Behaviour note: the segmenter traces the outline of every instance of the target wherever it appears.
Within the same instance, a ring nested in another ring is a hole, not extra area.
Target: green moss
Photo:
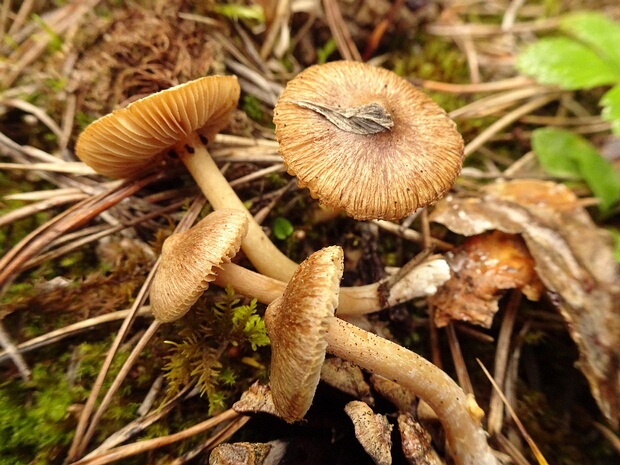
[[[0,384],[0,464],[36,463],[34,464],[62,463],[73,436],[79,410],[78,404],[84,402],[90,392],[90,388],[101,367],[101,362],[110,345],[110,339],[96,343],[81,344],[73,354],[68,352],[62,353],[56,358],[45,359],[32,365],[32,378],[28,383],[16,378]],[[122,400],[116,399],[106,412],[103,422],[106,436],[133,419],[138,404],[124,396]],[[114,361],[103,389],[108,388],[114,376],[126,359],[126,353],[121,353]],[[68,368],[75,367],[75,379],[67,376]]]
[[[271,124],[271,119],[268,113],[258,98],[250,94],[246,94],[242,97],[242,101],[241,105],[244,112],[253,120],[261,124]]]
[[[256,299],[244,304],[236,297],[232,288],[228,288],[216,303],[209,303],[208,299],[203,299],[178,323],[181,327],[178,333],[181,338],[177,341],[166,341],[172,348],[167,356],[168,362],[164,368],[168,386],[166,400],[171,398],[190,383],[196,382],[200,392],[209,400],[209,416],[226,408],[228,399],[233,398],[262,374],[261,354],[257,352],[258,348],[269,345],[263,319],[257,312]]]

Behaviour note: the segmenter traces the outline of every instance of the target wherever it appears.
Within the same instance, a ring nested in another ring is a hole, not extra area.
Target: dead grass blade
[[[47,333],[16,345],[17,351],[21,354],[29,352],[52,344],[80,333],[94,329],[98,326],[125,318],[131,310],[125,309],[102,315],[84,320]],[[136,313],[136,317],[152,317],[149,306],[144,306],[139,308]],[[0,363],[5,362],[9,357],[8,352],[0,352]]]
[[[506,374],[509,355],[510,343],[522,294],[520,290],[513,290],[506,308],[499,335],[496,349],[494,367],[494,379],[499,389],[503,390]],[[489,434],[493,435],[500,432],[503,422],[503,414],[502,399],[499,394],[499,390],[492,390],[489,404],[488,425]]]
[[[177,442],[188,438],[212,428],[226,421],[234,420],[242,416],[234,410],[230,409],[214,417],[195,425],[183,431],[170,435],[148,440],[141,441],[112,449],[98,456],[73,462],[72,465],[103,465],[129,457]]]
[[[147,185],[165,177],[167,173],[158,173],[139,179],[130,180],[117,187],[111,188],[98,195],[86,199],[42,225],[29,234],[8,252],[0,261],[0,295],[2,295],[19,272],[24,264],[47,246],[52,241],[63,234],[89,221],[98,215],[124,199],[134,194]]]
[[[503,402],[511,417],[519,429],[524,438],[530,447],[539,464],[542,465],[548,465],[548,463],[542,454],[542,453],[521,422],[516,413],[493,378],[490,373],[481,361],[477,359],[478,364],[480,365],[483,371],[491,383],[494,389],[498,394]]]
[[[359,61],[359,62],[363,61],[362,57],[357,48],[353,40],[346,24],[343,18],[336,0],[323,0],[323,4],[325,12],[325,17],[342,58],[346,60]]]
[[[88,399],[81,413],[73,440],[68,455],[68,460],[72,461],[83,455],[93,434],[97,422],[107,406],[102,403],[89,426],[89,420],[106,375],[119,347],[135,318],[135,313],[146,297],[150,288],[150,284],[158,268],[159,258],[149,273],[132,307],[132,311],[127,316],[117,334],[110,348],[100,371],[96,379]],[[140,342],[117,376],[105,399],[107,403],[120,385],[136,358],[157,329],[159,324],[154,322]],[[194,201],[181,221],[177,226],[177,231],[188,229],[194,222],[206,202],[205,197],[201,196]]]

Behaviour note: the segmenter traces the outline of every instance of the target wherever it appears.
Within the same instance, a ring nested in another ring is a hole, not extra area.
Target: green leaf
[[[568,154],[574,151],[571,145],[572,141],[565,137],[563,131],[549,128],[535,129],[532,135],[532,147],[540,163],[546,172],[553,176],[563,178],[573,178],[582,179],[578,163]]]
[[[265,22],[265,17],[263,8],[259,5],[252,5],[248,6],[239,4],[217,4],[213,6],[213,11],[237,22],[239,19],[254,20],[262,24]]]
[[[616,75],[620,77],[620,24],[612,20],[603,14],[598,12],[580,12],[567,15],[560,20],[560,29],[588,45],[611,66],[615,69]]]
[[[323,47],[319,47],[316,49],[317,57],[317,64],[322,64],[326,63],[330,56],[337,50],[337,46],[336,42],[333,38],[329,38]]]
[[[539,83],[557,85],[567,90],[587,88],[616,83],[620,80],[620,76],[610,64],[606,62],[587,46],[568,37],[545,38],[529,46],[517,56],[516,67],[522,73],[534,77]]]
[[[532,146],[545,170],[551,174],[557,176],[577,175],[584,180],[592,192],[600,201],[600,209],[606,213],[620,198],[620,176],[615,170],[612,164],[601,156],[595,147],[584,138],[578,135],[564,130],[549,128],[536,129],[532,136]]]
[[[601,114],[604,120],[612,122],[612,130],[615,135],[620,136],[620,85],[616,85],[604,94],[600,101],[600,105],[604,108],[603,109]]]
[[[273,223],[273,230],[274,234],[278,239],[283,240],[287,238],[294,232],[294,228],[290,221],[285,218],[281,217],[276,217]]]

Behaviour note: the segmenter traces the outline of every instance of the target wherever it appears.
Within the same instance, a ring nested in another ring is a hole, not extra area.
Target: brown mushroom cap
[[[291,422],[301,419],[309,409],[318,384],[327,346],[325,339],[327,323],[333,316],[338,303],[339,287],[344,265],[342,249],[336,245],[317,251],[300,264],[282,296],[273,301],[268,307],[265,316],[265,322],[272,346],[272,355],[270,380],[272,396],[278,414],[285,420]]]
[[[439,199],[451,188],[460,172],[463,158],[464,144],[455,124],[437,104],[407,81],[388,70],[357,62],[339,61],[309,67],[288,83],[274,111],[276,137],[280,145],[280,153],[291,175],[297,176],[300,187],[307,187],[313,196],[329,207],[342,209],[357,219],[399,219]],[[354,109],[376,109],[378,103],[394,125],[386,124],[377,132],[374,122],[370,131],[356,129],[358,133],[343,130],[324,115],[330,112],[338,116]]]
[[[97,120],[87,127],[78,138],[75,148],[76,154],[80,159],[99,173],[116,178],[123,178],[132,176],[151,164],[168,149],[177,143],[186,140],[192,133],[196,132],[210,140],[227,125],[230,115],[237,105],[240,93],[239,85],[235,76],[210,76],[197,79],[165,90],[136,101]]]
[[[151,310],[158,321],[163,322],[175,321],[185,315],[214,279],[216,274],[215,268],[230,261],[237,252],[247,231],[248,219],[242,210],[223,209],[213,212],[187,231],[171,235],[163,244],[160,264],[153,281],[150,293]]]

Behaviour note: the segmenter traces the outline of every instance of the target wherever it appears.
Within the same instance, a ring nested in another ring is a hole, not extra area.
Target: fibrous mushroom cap
[[[291,422],[301,419],[309,409],[318,384],[327,346],[325,339],[327,323],[333,316],[338,303],[339,285],[343,271],[343,250],[336,245],[317,251],[300,264],[290,281],[283,295],[272,302],[267,309],[265,316],[265,322],[272,346],[272,353],[270,383],[273,400],[277,411],[284,420]]]
[[[197,79],[165,90],[136,101],[97,120],[87,127],[78,138],[75,148],[77,156],[99,173],[116,178],[130,177],[150,165],[168,149],[177,143],[186,140],[192,133],[196,132],[210,140],[227,125],[230,115],[237,105],[240,93],[240,88],[235,76],[210,76]]]
[[[291,175],[297,176],[300,187],[307,187],[313,196],[329,207],[342,209],[357,219],[399,219],[439,199],[451,188],[460,172],[463,158],[464,144],[455,124],[440,107],[406,80],[388,70],[357,62],[338,61],[309,67],[288,83],[274,111],[274,121],[281,154]],[[308,103],[337,110],[379,103],[392,118],[393,125],[390,129],[372,134],[357,134],[340,129],[320,113],[308,107]]]
[[[223,209],[213,212],[187,231],[171,235],[163,244],[160,265],[153,280],[150,294],[151,310],[158,321],[167,322],[177,320],[187,313],[191,307],[208,287],[210,282],[215,279],[217,267],[230,261],[238,251],[247,232],[248,220],[244,212],[239,210]]]

